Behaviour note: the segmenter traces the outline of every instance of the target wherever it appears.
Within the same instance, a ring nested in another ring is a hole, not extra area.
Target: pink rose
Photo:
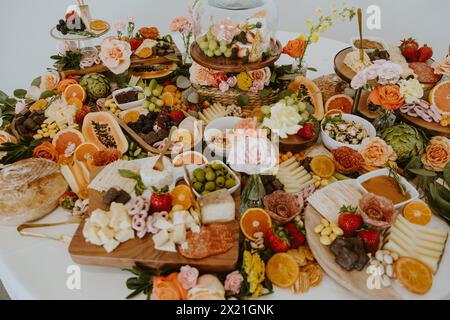
[[[195,268],[188,266],[183,266],[181,268],[177,278],[178,281],[185,290],[189,290],[193,288],[197,283],[197,280],[199,276],[199,271]]]
[[[235,87],[237,84],[237,79],[234,75],[233,77],[228,78],[227,82],[230,87]]]
[[[188,20],[186,18],[180,17],[181,18],[176,18],[172,21],[171,26],[171,31],[174,32],[183,32],[190,24]]]
[[[107,68],[116,74],[120,74],[125,72],[129,68],[131,61],[130,59],[132,54],[131,46],[128,42],[116,39],[117,38],[110,37],[102,41],[101,46],[101,50],[99,56],[101,60]]]
[[[247,72],[250,77],[253,81],[261,82],[265,82],[266,80],[266,73],[265,69],[257,69],[259,70],[249,71]]]
[[[212,76],[214,80],[214,83],[210,85],[217,87],[219,87],[219,86],[222,82],[226,82],[227,78],[226,74],[223,72],[218,71],[214,71],[210,70]]]
[[[220,91],[225,92],[227,92],[230,88],[229,84],[227,83],[229,82],[223,81],[219,84],[219,87]]]
[[[253,93],[257,93],[262,90],[264,89],[264,82],[256,81],[254,81],[252,86],[249,90],[249,92]]]
[[[232,292],[233,294],[237,294],[239,293],[241,289],[242,283],[244,279],[240,272],[239,271],[235,271],[227,275],[226,279],[224,284],[225,290]]]

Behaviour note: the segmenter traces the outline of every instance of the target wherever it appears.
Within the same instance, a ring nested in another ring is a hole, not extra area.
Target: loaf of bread
[[[53,211],[58,205],[59,198],[67,191],[68,185],[61,173],[57,164],[51,161],[43,159],[26,159],[4,167],[0,172],[0,225],[18,225],[27,222],[36,220],[41,218]]]

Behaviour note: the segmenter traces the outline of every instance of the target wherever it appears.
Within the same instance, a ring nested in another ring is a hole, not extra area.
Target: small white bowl
[[[402,208],[409,203],[418,199],[419,197],[419,193],[415,187],[403,177],[400,175],[400,181],[410,195],[410,199],[395,205],[394,206],[397,210]],[[362,175],[356,179],[356,185],[363,191],[367,193],[368,191],[364,188],[362,184],[366,181],[375,177],[380,176],[389,176],[389,169],[385,168],[387,169],[382,169],[373,171],[366,174]]]
[[[384,39],[379,37],[374,37],[370,36],[368,37],[364,36],[363,39],[365,39],[378,42],[379,43],[384,47],[384,50],[388,50],[389,46],[388,45]],[[352,46],[352,48],[355,50],[359,50],[355,45],[354,43],[355,41],[361,39],[358,37],[353,37],[350,39]],[[374,49],[364,49],[365,52],[370,53],[376,50]]]
[[[323,129],[323,123],[322,121],[320,130],[321,138],[323,143],[327,149],[332,150],[345,146],[349,147],[355,150],[359,150],[360,144],[356,145],[348,144],[341,143],[331,138]],[[368,121],[358,116],[350,114],[342,114],[342,119],[346,121],[352,121],[356,123],[361,124],[367,131],[369,135],[368,137],[376,137],[376,130],[374,126]]]
[[[127,110],[133,108],[138,107],[142,105],[146,98],[139,100],[123,104],[119,104],[117,101],[116,96],[122,93],[130,91],[137,91],[140,93],[144,93],[143,89],[141,87],[135,86],[133,87],[129,87],[122,89],[114,91],[112,94],[113,99],[117,106],[122,110]]]
[[[222,157],[228,154],[231,149],[231,145],[229,148],[224,148],[220,147],[212,142],[212,138],[216,135],[220,133],[225,134],[227,130],[231,130],[243,119],[239,117],[221,117],[210,122],[206,127],[204,133],[204,139],[210,150],[215,152],[216,156]]]
[[[205,168],[207,164],[211,164],[218,163],[225,167],[233,176],[236,182],[236,184],[233,188],[229,189],[227,189],[230,194],[232,194],[237,191],[240,187],[241,183],[239,178],[234,171],[221,161],[217,160],[213,160],[215,161],[211,161],[206,164],[199,166],[191,165],[186,167],[192,180],[192,175],[195,170],[199,168],[203,169],[204,168]],[[200,195],[194,188],[193,190],[194,194],[198,197],[201,197],[201,193]],[[184,178],[187,184],[189,182],[188,178],[185,173]]]

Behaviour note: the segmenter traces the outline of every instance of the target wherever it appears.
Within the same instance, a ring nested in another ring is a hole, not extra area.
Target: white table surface
[[[24,237],[19,235],[15,227],[0,227],[0,278],[12,299],[124,299],[130,292],[126,287],[126,280],[130,277],[130,273],[116,269],[80,265],[81,285],[80,290],[69,290],[66,284],[69,275],[66,270],[75,264],[68,253],[68,246],[63,243],[50,240]],[[333,60],[336,53],[349,45],[329,39],[322,38],[319,43],[311,46],[308,50],[306,60],[309,66],[317,68],[318,73],[309,73],[309,77],[313,78],[333,72]],[[326,276],[320,286],[311,290],[305,295],[293,295],[290,290],[276,289],[276,293],[266,298],[271,299],[357,299],[349,291],[339,286],[334,280]],[[76,229],[75,225],[54,228],[43,232],[58,236],[62,234],[71,236]],[[45,218],[41,222],[53,222],[65,220],[66,214],[61,208]],[[285,32],[280,32],[278,37],[283,44],[297,35]],[[287,58],[283,57],[279,63],[290,63]],[[29,79],[24,79],[25,84]]]

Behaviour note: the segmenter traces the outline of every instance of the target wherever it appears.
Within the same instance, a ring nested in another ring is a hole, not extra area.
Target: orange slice
[[[333,110],[337,110],[347,114],[351,114],[352,113],[353,103],[353,99],[349,97],[346,95],[340,94],[342,95],[335,95],[328,99],[325,106],[325,112],[327,113]]]
[[[124,114],[123,119],[127,124],[129,123],[133,123],[137,122],[140,116],[140,113],[137,111],[130,111]]]
[[[174,85],[168,85],[164,87],[163,92],[167,92],[172,93],[177,95],[177,90],[178,90],[176,86]]]
[[[173,93],[169,92],[164,92],[161,98],[164,102],[164,105],[167,107],[171,107],[175,104],[174,103],[175,98]]]
[[[264,233],[273,226],[269,214],[265,210],[258,208],[250,208],[243,214],[240,220],[240,226],[242,231],[246,238],[252,241],[256,240],[253,234],[260,232]]]
[[[74,156],[77,161],[79,161],[87,163],[91,160],[95,152],[99,151],[98,147],[95,145],[91,143],[83,143],[79,145],[75,151]]]
[[[32,111],[37,111],[41,110],[45,107],[46,107],[48,103],[47,100],[43,99],[40,99],[31,105],[29,109]]]
[[[68,104],[71,105],[75,106],[78,110],[81,110],[83,106],[83,102],[79,99],[76,97],[71,97],[73,98],[69,98],[67,101]]]
[[[312,159],[310,166],[314,174],[322,178],[326,179],[330,178],[334,175],[335,171],[335,165],[333,161],[333,160],[326,156],[317,156]]]
[[[288,254],[284,253],[280,253],[273,255],[267,263],[266,268],[266,273],[269,280],[278,287],[285,288],[291,287],[297,279],[299,274],[299,268],[297,263],[293,257]]]
[[[430,290],[432,286],[433,276],[431,269],[427,265],[416,259],[407,257],[401,257],[395,262],[394,267],[394,272],[398,280],[404,287],[413,293],[417,294],[422,295],[426,293]]]
[[[100,20],[93,20],[90,25],[90,29],[94,31],[103,31],[107,29],[109,25],[108,24],[106,21]]]
[[[435,86],[433,90],[430,93],[429,99],[431,104],[435,106],[439,111],[441,114],[445,115],[449,115],[450,113],[450,81],[444,81]]]
[[[430,221],[432,216],[432,212],[428,205],[426,203],[419,201],[414,201],[416,202],[412,202],[405,206],[403,210],[403,214],[406,219],[410,222],[414,224],[421,225],[427,225]]]
[[[181,205],[184,209],[185,210],[189,210],[192,206],[192,199],[193,195],[189,186],[185,185],[179,185],[173,189],[171,193],[172,199],[172,206]]]
[[[57,133],[53,139],[52,143],[55,147],[59,155],[64,155],[69,158],[76,150],[78,146],[85,142],[84,138],[80,131],[73,129],[66,129]]]
[[[65,90],[63,95],[67,102],[72,98],[77,98],[82,102],[84,102],[86,98],[86,93],[84,89],[81,85],[77,84],[71,84],[73,85],[69,85]]]

